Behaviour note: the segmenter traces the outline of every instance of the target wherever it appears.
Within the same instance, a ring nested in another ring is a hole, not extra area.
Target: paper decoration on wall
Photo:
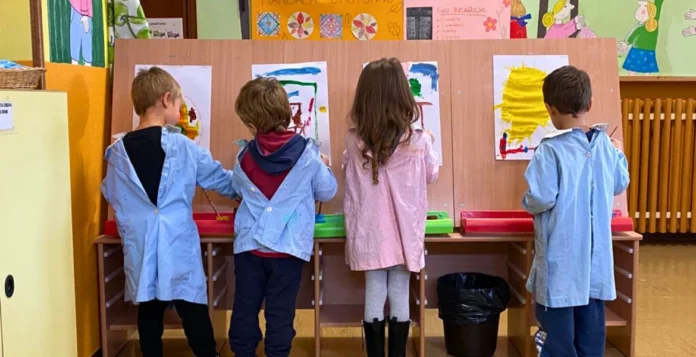
[[[438,63],[435,61],[415,61],[411,62],[402,62],[409,86],[421,113],[421,117],[412,127],[419,128],[430,130],[436,138],[433,144],[435,150],[438,154],[441,166],[442,164],[442,152],[440,115],[439,86],[439,74]],[[364,63],[363,68],[369,64]]]
[[[400,40],[404,38],[403,31],[404,13],[402,0],[260,0],[249,0],[252,23],[256,28],[251,30],[251,39],[273,40],[277,39],[288,40],[300,39],[305,40],[332,40],[336,39],[351,40]],[[304,20],[308,16],[313,22],[314,31],[307,35],[296,35],[289,23],[296,23],[297,13],[302,13]],[[378,24],[379,30],[374,26],[370,29],[366,28],[373,23]],[[360,19],[359,15],[369,15],[370,19]],[[362,22],[362,32],[359,24],[354,23],[354,19]]]
[[[329,119],[328,84],[326,62],[308,62],[306,63],[282,64],[258,64],[252,65],[252,77],[272,77],[277,79],[287,92],[293,114],[290,129],[301,135],[321,141],[320,151],[326,156],[331,157],[330,142]]]
[[[108,50],[108,65],[113,64],[114,54],[115,39],[150,39],[152,34],[150,29],[148,20],[145,16],[140,0],[108,0],[106,4],[107,8]],[[181,34],[183,35],[183,24]]]
[[[321,38],[332,39],[338,39],[342,38],[343,26],[343,19],[342,15],[336,14],[320,14],[320,24]]]
[[[633,27],[623,41],[619,42],[617,49],[620,55],[625,55],[625,57],[622,68],[627,71],[629,75],[635,75],[639,74],[644,75],[656,74],[660,72],[659,66],[657,60],[656,52],[660,28],[658,23],[662,10],[662,5],[664,0],[655,0],[655,2],[639,1],[634,15],[636,22]]]
[[[170,73],[177,81],[180,85],[184,96],[180,113],[180,118],[176,126],[180,128],[182,133],[194,141],[203,148],[210,150],[211,114],[212,72],[212,66],[187,66],[165,65],[158,65],[156,66]],[[155,65],[143,65],[139,64],[135,66],[135,74],[144,69],[148,69]],[[138,116],[134,112],[133,121],[133,128],[137,127],[139,120]]]
[[[538,145],[543,137],[549,133],[555,131],[544,104],[542,90],[543,81],[547,74],[560,67],[568,65],[568,56],[560,55],[542,55],[538,56],[493,56],[494,109],[495,149],[497,160],[528,160],[532,158],[534,150]]]
[[[403,39],[428,39],[429,31],[431,39],[440,40],[465,39],[506,39],[510,37],[509,31],[510,21],[510,10],[511,0],[492,1],[488,0],[404,0],[405,14],[403,21],[406,30]]]
[[[290,15],[287,26],[289,34],[297,39],[305,39],[309,37],[312,33],[314,29],[314,22],[312,17],[308,14],[304,12],[299,11]]]
[[[369,40],[373,38],[376,34],[378,30],[378,26],[377,21],[371,14],[367,13],[363,13],[356,15],[352,22],[351,30],[356,39],[363,40]]]
[[[106,37],[104,33],[104,4],[102,0],[47,0],[49,46],[50,50],[50,61],[57,63],[68,63],[89,66],[105,67],[106,60]]]
[[[272,12],[260,12],[257,16],[257,31],[258,35],[263,36],[277,36],[280,31],[280,21],[278,13]]]
[[[183,18],[150,18],[148,20],[152,37],[154,39],[184,39]]]

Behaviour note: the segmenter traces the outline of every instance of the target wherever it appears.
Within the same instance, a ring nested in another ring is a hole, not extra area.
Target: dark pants
[[[536,304],[536,317],[541,330],[537,335],[535,340],[540,351],[539,357],[604,357],[606,333],[604,301],[591,299],[589,305],[565,308],[549,308]]]
[[[301,280],[304,261],[294,257],[282,258],[265,258],[259,257],[249,252],[234,255],[236,284],[235,289],[235,296],[229,334],[230,346],[236,357],[256,357],[256,349],[262,338],[258,317],[262,304],[265,300],[266,331],[264,344],[266,356],[271,357],[289,357],[292,341],[295,336],[294,324],[296,300]]]
[[[189,345],[197,357],[217,357],[216,343],[207,305],[192,303],[176,299],[173,303],[181,319],[186,337]],[[167,308],[171,302],[156,300],[152,300],[138,304],[138,328],[141,350],[143,357],[163,357],[162,336],[164,328],[163,318]]]

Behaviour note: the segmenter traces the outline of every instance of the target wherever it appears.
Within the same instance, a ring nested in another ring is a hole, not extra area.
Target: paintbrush
[[[611,133],[610,136],[611,139],[617,130],[618,128],[618,124]]]
[[[221,218],[221,216],[216,208],[216,207],[205,189],[202,189],[203,192],[209,203],[212,207],[215,213],[218,218]]]

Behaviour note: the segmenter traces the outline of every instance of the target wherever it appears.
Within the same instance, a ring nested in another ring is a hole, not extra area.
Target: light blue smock
[[[200,237],[193,217],[192,203],[197,185],[210,190],[214,190],[222,195],[233,197],[233,172],[224,170],[221,164],[213,159],[209,151],[203,149],[185,136],[179,133],[179,129],[169,126],[162,129],[161,142],[165,157],[158,194],[158,206],[153,205],[142,186],[120,137],[106,149],[105,158],[108,162],[106,176],[101,185],[102,193],[114,210],[119,233],[123,241],[124,263],[126,278],[125,300],[138,303],[157,299],[165,301],[180,300],[207,305],[207,288],[202,262]]]
[[[624,192],[629,183],[629,174],[625,155],[614,147],[606,132],[607,124],[593,126],[597,130],[589,143],[586,133],[577,128],[552,133],[541,141],[525,173],[525,178],[529,187],[522,200],[525,210],[534,215],[535,241],[535,255],[526,288],[536,295],[536,301],[543,306],[554,308],[588,305],[590,298],[608,301],[616,299],[612,243],[611,222],[614,196]]]
[[[337,191],[337,182],[330,168],[325,165],[321,159],[318,142],[310,139],[300,157],[270,200],[253,184],[241,168],[240,163],[246,144],[245,140],[238,142],[242,147],[237,157],[237,163],[234,168],[234,180],[235,194],[243,198],[235,216],[235,233],[234,254],[266,248],[279,253],[288,254],[308,262],[313,252],[315,217],[315,201],[325,202],[333,198]]]

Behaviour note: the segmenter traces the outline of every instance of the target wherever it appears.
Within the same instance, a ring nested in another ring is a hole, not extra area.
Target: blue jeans
[[[86,63],[92,63],[92,18],[88,18],[88,32],[85,31],[85,26],[81,21],[83,16],[77,12],[74,8],[71,7],[70,28],[70,51],[72,60],[80,62],[80,55]]]
[[[266,333],[264,342],[266,357],[289,357],[292,342],[296,333],[293,325],[295,316],[296,301],[305,262],[295,257],[279,258],[265,258],[257,256],[250,252],[246,252],[234,255],[235,273],[235,295],[229,333],[230,346],[236,357],[256,357],[256,350],[262,338],[258,317],[262,304],[265,300]]]
[[[540,357],[603,357],[605,350],[606,329],[605,324],[605,310],[604,301],[594,299],[590,299],[589,305],[564,308],[550,308],[537,304],[536,309],[536,316],[540,329],[535,339]]]

